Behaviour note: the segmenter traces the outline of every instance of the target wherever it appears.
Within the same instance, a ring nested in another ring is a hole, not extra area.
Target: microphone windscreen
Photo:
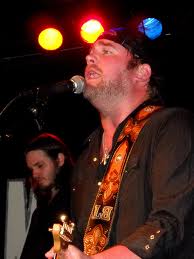
[[[76,94],[78,94],[82,93],[85,87],[85,81],[84,77],[83,77],[79,75],[76,75],[74,76],[69,80],[73,82],[74,86],[74,91],[72,91]]]

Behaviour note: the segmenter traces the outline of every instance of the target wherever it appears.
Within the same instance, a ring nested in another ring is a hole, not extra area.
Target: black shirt
[[[153,114],[140,133],[138,138],[134,146],[126,167],[120,189],[117,209],[115,215],[108,246],[112,246],[118,244],[123,244],[142,258],[169,258],[173,259],[177,258],[186,259],[194,258],[192,246],[194,229],[191,224],[193,218],[194,184],[194,118],[192,113],[180,108],[165,108]],[[72,214],[77,227],[75,239],[75,244],[83,250],[83,239],[84,233],[88,220],[98,189],[98,184],[102,179],[106,170],[106,166],[100,164],[100,148],[102,129],[98,129],[92,134],[88,140],[88,145],[80,157],[74,170],[73,184],[72,189]],[[116,140],[123,127],[124,122],[119,125],[114,137],[112,153],[115,147]]]

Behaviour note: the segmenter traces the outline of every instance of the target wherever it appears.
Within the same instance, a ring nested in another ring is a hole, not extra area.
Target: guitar
[[[66,215],[62,215],[61,217],[62,225],[60,224],[53,224],[53,227],[48,229],[50,230],[48,231],[52,232],[54,244],[53,248],[55,254],[54,259],[60,259],[57,255],[60,251],[65,249],[69,246],[67,245],[72,242],[73,238],[72,236],[75,225],[73,222],[69,221],[67,216]]]

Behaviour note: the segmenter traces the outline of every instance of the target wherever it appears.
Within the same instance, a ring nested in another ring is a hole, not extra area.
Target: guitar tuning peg
[[[51,232],[53,231],[53,228],[48,228],[48,231]]]
[[[75,223],[71,222],[70,225],[70,226],[72,229],[72,231],[75,227]]]
[[[61,217],[61,221],[64,223],[66,220],[67,222],[68,216],[66,215],[62,215]]]
[[[69,227],[69,231],[72,235],[73,230],[74,232],[75,227],[75,223],[71,222],[70,222]]]

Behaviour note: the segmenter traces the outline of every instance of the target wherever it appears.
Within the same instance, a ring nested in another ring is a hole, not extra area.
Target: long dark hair
[[[59,152],[60,153],[64,154],[65,158],[64,164],[59,171],[56,177],[55,184],[57,187],[61,188],[65,188],[66,184],[69,182],[70,176],[74,163],[71,152],[70,151],[66,144],[57,136],[53,134],[45,132],[40,134],[32,139],[27,145],[24,151],[24,153],[25,157],[27,153],[34,150],[41,150],[45,152],[52,160],[56,160],[58,156]]]

